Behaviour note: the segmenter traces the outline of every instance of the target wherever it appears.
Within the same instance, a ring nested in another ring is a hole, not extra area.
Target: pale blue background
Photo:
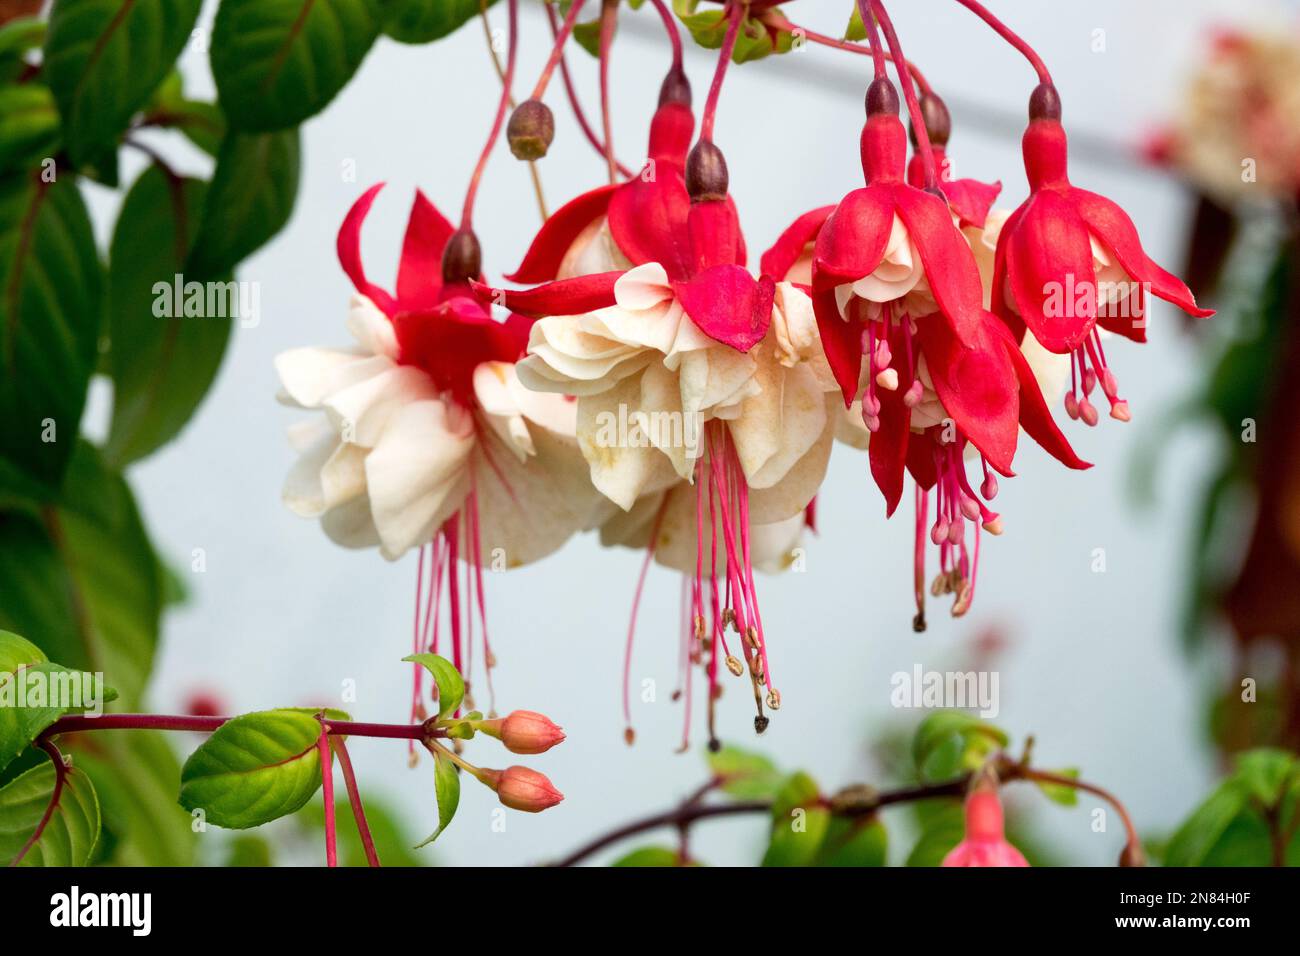
[[[901,717],[889,705],[889,676],[900,669],[962,665],[971,639],[990,626],[1004,628],[1015,646],[1001,664],[1002,726],[1036,734],[1045,765],[1074,765],[1126,797],[1142,829],[1156,831],[1174,825],[1206,791],[1214,770],[1202,741],[1199,679],[1179,650],[1176,633],[1186,543],[1209,440],[1178,440],[1165,461],[1155,510],[1135,513],[1124,488],[1138,438],[1194,381],[1200,365],[1169,307],[1159,305],[1148,348],[1117,346],[1112,357],[1137,421],[1068,433],[1097,470],[1067,474],[1026,441],[1018,479],[1002,483],[1006,536],[986,546],[976,609],[962,622],[934,613],[926,635],[910,631],[910,516],[887,524],[861,454],[837,448],[821,497],[823,533],[809,545],[808,572],[759,582],[774,668],[786,702],[760,746],[784,765],[806,767],[828,788],[874,776],[866,740]],[[192,689],[213,688],[235,711],[330,699],[347,678],[359,687],[353,712],[367,720],[404,721],[411,675],[396,659],[408,652],[415,559],[389,565],[373,553],[344,552],[280,504],[278,491],[292,457],[283,433],[293,414],[275,404],[274,355],[299,344],[343,344],[349,283],[334,260],[334,231],[352,200],[373,181],[390,181],[366,226],[364,255],[373,280],[390,283],[411,191],[417,183],[454,219],[499,92],[477,23],[449,42],[414,48],[381,39],[344,93],[305,128],[301,193],[289,227],[240,272],[261,284],[261,326],[237,331],[216,387],[182,438],[133,471],[144,512],[161,549],[184,569],[194,548],[205,549],[207,573],[188,575],[193,603],[168,618],[151,699],[156,710],[174,710]],[[459,818],[436,852],[447,863],[507,864],[555,857],[600,830],[671,804],[703,778],[699,754],[675,755],[682,711],[668,702],[676,665],[677,577],[661,570],[651,574],[633,675],[658,680],[660,704],[637,706],[638,745],[625,747],[618,704],[622,643],[639,556],[601,550],[589,535],[539,566],[488,580],[499,705],[544,710],[567,728],[568,743],[531,763],[552,777],[568,800],[540,817],[510,813],[505,834],[491,831],[491,794],[467,784]],[[1125,159],[1145,128],[1169,112],[1212,22],[1272,22],[1263,3],[1001,0],[993,5],[1037,47],[1054,70],[1074,137],[1114,144],[1104,163],[1076,155],[1074,179],[1119,201],[1133,214],[1154,257],[1176,268],[1189,204],[1184,188]],[[814,48],[781,60],[733,68],[716,126],[754,258],[796,214],[861,184],[856,151],[867,59]],[[893,3],[905,47],[954,107],[953,152],[960,174],[1004,181],[1004,205],[1024,197],[1017,136],[1033,76],[1022,60],[955,3]],[[645,9],[620,33],[614,63],[616,143],[625,162],[639,165],[648,118],[668,56],[654,14]],[[476,217],[489,272],[516,264],[538,222],[526,171],[502,150],[488,169]],[[398,802],[417,836],[436,822],[430,762],[410,772],[401,743],[358,741],[352,749],[365,790]],[[557,81],[551,92],[559,132],[542,170],[551,207],[602,181],[604,167],[575,129]],[[1110,863],[1122,844],[1116,823],[1104,836],[1090,833],[1086,805],[1078,811],[1042,808],[1038,822],[1077,862]],[[762,826],[753,820],[703,827],[695,848],[710,863],[754,861]],[[524,0],[521,78],[530,87],[550,43],[539,8]],[[829,33],[843,27],[848,0],[801,0],[788,15]],[[738,681],[721,706],[723,732],[752,746],[751,710]],[[190,48],[182,60],[191,93],[211,92],[206,54]],[[594,60],[577,50],[569,55],[595,116]],[[702,104],[713,57],[692,48],[687,65]],[[204,173],[208,161],[181,141],[163,137],[185,169]],[[102,235],[109,228],[115,200],[102,192],[94,204]],[[497,748],[475,743],[469,756],[501,766]],[[1089,572],[1094,548],[1106,549],[1107,573]],[[1095,29],[1105,30],[1106,52],[1092,52]],[[91,416],[101,420],[106,406],[101,388]],[[356,163],[355,183],[340,175],[347,161]]]

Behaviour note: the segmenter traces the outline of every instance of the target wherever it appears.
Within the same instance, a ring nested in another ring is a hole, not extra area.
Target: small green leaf
[[[883,867],[887,864],[888,836],[883,824],[876,815],[861,818],[837,817],[832,819],[825,839],[816,862],[817,867]]]
[[[403,661],[422,665],[429,671],[438,690],[439,711],[436,718],[442,719],[455,712],[461,705],[465,691],[464,680],[452,663],[445,658],[431,653],[421,653],[403,657]]]
[[[866,40],[866,32],[859,7],[855,3],[847,25],[845,31],[843,38],[848,41],[860,42]]]
[[[64,785],[57,805],[40,837],[20,861],[20,866],[86,866],[91,860],[100,832],[100,810],[94,787],[87,775],[74,768],[67,768]],[[52,763],[46,762],[25,772],[0,789],[0,865],[11,864],[35,831],[50,804],[55,789],[56,771]]]
[[[1007,744],[1009,738],[1001,729],[971,714],[954,710],[941,710],[928,715],[919,726],[913,739],[912,752],[916,767],[925,779],[944,779],[961,771],[977,768],[988,755]]]
[[[222,0],[216,14],[210,51],[211,67],[223,109],[232,123],[245,130],[267,132],[290,128],[323,109],[351,78],[377,38],[380,25],[379,0]]]
[[[158,87],[144,111],[144,122],[151,125],[178,130],[203,151],[214,157],[219,153],[220,145],[227,132],[227,126],[224,115],[216,103],[189,99],[185,94],[179,72],[175,71]]]
[[[52,94],[48,88],[37,82],[30,82],[25,84],[0,86],[0,171],[36,170],[42,160],[52,156],[57,150],[60,137],[59,118]]]
[[[676,851],[668,848],[656,846],[649,846],[633,850],[612,863],[612,867],[676,867],[680,865],[680,859]]]
[[[787,778],[774,799],[772,813],[772,829],[770,842],[762,862],[762,866],[809,866],[816,859],[830,827],[831,815],[829,809],[821,805],[820,791],[815,782],[807,773],[799,771]]]
[[[1165,861],[1166,866],[1201,866],[1237,819],[1245,813],[1250,797],[1249,790],[1238,781],[1230,779],[1215,790],[1191,815],[1176,832],[1166,848]]]
[[[45,22],[40,18],[33,16],[16,18],[0,26],[0,82],[11,82],[21,77],[28,66],[27,54],[43,46],[46,33]]]
[[[941,865],[944,858],[965,837],[965,824],[962,805],[956,801],[951,801],[925,814],[922,833],[905,864],[910,867],[933,867]]]
[[[1064,806],[1075,806],[1078,802],[1078,793],[1076,788],[1065,784],[1035,780],[1042,793],[1054,802]],[[1054,771],[1057,775],[1075,779],[1079,777],[1079,768],[1066,768]]]
[[[725,10],[717,7],[699,10],[700,0],[673,0],[674,11],[697,44],[707,49],[719,49],[723,44],[728,27]],[[759,59],[774,53],[784,53],[791,49],[793,40],[792,35],[784,31],[777,31],[775,40],[764,24],[752,16],[747,15],[739,30],[731,60],[737,64]]]
[[[432,843],[443,833],[454,817],[460,799],[460,783],[459,770],[451,759],[440,751],[436,753],[435,766],[435,793],[438,807],[439,823],[438,828],[427,838],[417,845],[417,849]]]
[[[120,210],[111,245],[107,305],[110,350],[108,363],[113,382],[113,415],[105,456],[120,467],[144,457],[174,438],[191,418],[213,382],[222,361],[236,315],[241,311],[241,287],[236,282],[187,282],[182,273],[197,232],[208,184],[193,179],[175,178],[156,164],[147,168],[130,188]]]
[[[298,131],[294,129],[279,133],[247,134],[230,133],[222,143],[212,181],[206,195],[199,227],[185,270],[188,279],[211,280],[230,275],[238,263],[263,245],[286,224],[292,212],[299,186],[300,148]]]
[[[7,765],[53,723],[65,714],[86,712],[100,713],[104,703],[117,698],[117,691],[102,685],[102,676],[67,668],[47,661],[38,661],[10,670],[0,661],[0,769]],[[0,630],[0,642],[13,635]]]
[[[761,799],[774,797],[780,789],[785,778],[771,761],[763,755],[753,753],[728,745],[717,752],[707,754],[707,761],[713,775],[726,779],[720,790],[739,799]]]
[[[1242,782],[1256,800],[1266,807],[1275,807],[1281,802],[1290,785],[1300,780],[1300,763],[1293,755],[1282,750],[1270,748],[1261,748],[1244,753],[1238,757],[1234,776]]]
[[[189,811],[202,810],[208,823],[234,830],[258,826],[300,809],[322,784],[320,759],[317,744],[321,731],[321,723],[305,711],[284,709],[247,714],[230,720],[217,729],[187,760],[181,772],[180,804]]]
[[[201,7],[200,0],[55,0],[50,12],[43,67],[63,118],[65,140],[74,165],[99,164],[102,153],[115,149],[115,140],[125,131],[131,119],[170,70],[190,36]]]
[[[413,44],[427,43],[449,35],[479,13],[481,0],[388,0],[384,5],[383,32],[388,36],[402,43]],[[490,5],[497,0],[488,0]]]

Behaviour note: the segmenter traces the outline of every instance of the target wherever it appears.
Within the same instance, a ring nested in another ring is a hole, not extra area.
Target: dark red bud
[[[1031,121],[1043,119],[1050,120],[1060,120],[1062,113],[1060,97],[1054,85],[1048,83],[1038,84],[1031,95],[1029,103],[1029,117]]]
[[[943,147],[948,143],[951,132],[951,117],[944,101],[934,93],[925,93],[919,100],[920,110],[931,145],[935,147]],[[912,145],[917,146],[917,135],[914,127],[909,127]]]
[[[729,186],[729,174],[725,158],[721,150],[711,142],[700,140],[692,149],[688,157],[685,174],[686,185],[692,202],[699,202],[726,199]]]
[[[511,151],[516,158],[527,161],[537,160],[545,156],[554,137],[554,118],[550,109],[539,100],[530,99],[518,105],[511,115],[507,127],[507,136]]]
[[[680,67],[676,67],[667,74],[661,86],[658,105],[662,106],[668,103],[679,103],[689,107],[692,102],[692,91],[690,83],[685,73]]]
[[[889,114],[898,116],[900,108],[899,98],[893,83],[884,77],[875,79],[869,86],[866,96],[866,110],[868,117],[880,114]]]
[[[476,236],[471,230],[459,229],[450,237],[443,251],[442,270],[444,284],[461,284],[477,278],[481,275],[481,249]]]

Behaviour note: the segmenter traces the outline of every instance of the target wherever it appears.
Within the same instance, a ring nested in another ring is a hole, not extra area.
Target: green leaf
[[[93,855],[100,831],[100,810],[95,790],[89,778],[75,768],[67,768],[64,786],[58,803],[40,837],[20,861],[20,866],[86,866]],[[0,789],[0,865],[11,864],[35,831],[50,804],[55,788],[56,772],[52,763],[47,762],[29,770]]]
[[[1282,750],[1270,748],[1260,748],[1243,754],[1238,757],[1234,776],[1241,781],[1255,799],[1266,807],[1275,807],[1281,802],[1289,787],[1300,780],[1300,763],[1293,755]]]
[[[214,157],[218,154],[221,143],[227,132],[226,120],[219,106],[215,103],[193,100],[185,97],[181,75],[174,70],[158,88],[144,110],[144,122],[151,125],[178,130],[203,151]]]
[[[0,176],[0,422],[0,457],[51,489],[57,488],[75,445],[89,381],[95,364],[100,325],[102,273],[85,204],[73,178],[64,174],[53,184],[33,175]]]
[[[861,818],[837,817],[832,818],[822,847],[816,861],[816,866],[831,867],[883,867],[887,864],[888,836],[883,824],[876,815]]]
[[[417,849],[434,842],[445,830],[452,820],[458,807],[460,795],[460,784],[459,771],[454,762],[441,751],[437,751],[435,757],[435,793],[438,807],[439,823],[438,828],[427,838],[417,845]]]
[[[1065,784],[1035,780],[1042,793],[1054,802],[1064,806],[1075,806],[1078,802],[1078,793],[1076,788]],[[1057,775],[1075,779],[1079,777],[1079,768],[1066,768],[1054,771]]]
[[[1166,849],[1165,862],[1166,866],[1200,866],[1248,807],[1250,791],[1238,781],[1230,779],[1220,786],[1197,808],[1172,837]]]
[[[61,716],[71,713],[101,713],[103,704],[116,698],[116,690],[103,686],[101,674],[96,687],[96,675],[72,669],[45,660],[42,652],[33,645],[7,631],[0,630],[0,770],[6,766]]]
[[[16,18],[0,26],[0,82],[11,82],[21,77],[27,67],[27,54],[43,45],[46,33],[45,22],[40,18],[33,16]]]
[[[855,3],[844,33],[844,39],[848,41],[860,42],[866,40],[866,30],[862,19],[860,10]]]
[[[649,846],[636,849],[624,855],[612,863],[612,867],[676,867],[680,865],[680,859],[678,854],[675,850],[658,846]]]
[[[262,246],[287,223],[295,203],[299,182],[300,150],[298,130],[294,129],[279,133],[251,134],[230,133],[222,143],[212,181],[204,202],[199,231],[185,269],[188,278],[201,281],[229,275],[240,261]]]
[[[762,862],[762,866],[810,866],[816,858],[829,829],[831,818],[830,810],[821,805],[821,796],[817,784],[807,773],[799,771],[786,778],[773,801],[771,839]]]
[[[223,108],[231,123],[250,131],[284,130],[319,112],[348,82],[373,44],[380,30],[379,0],[222,0],[217,10],[210,53],[211,67]]]
[[[928,779],[945,779],[963,770],[977,768],[988,755],[1007,744],[1009,738],[1001,729],[971,714],[954,710],[941,710],[928,715],[920,724],[913,739],[912,751],[915,764],[922,777]]]
[[[75,166],[97,162],[104,152],[115,149],[115,142],[158,84],[163,80],[188,40],[200,10],[202,0],[55,0],[50,13],[48,35],[45,42],[43,74],[47,77],[64,120],[64,138]]]
[[[198,835],[194,832],[190,815],[174,803],[181,769],[166,733],[140,730],[112,730],[74,736],[68,739],[76,765],[93,781],[100,803],[105,838],[100,841],[103,862],[118,866],[190,866],[195,863]]]
[[[438,690],[439,711],[436,719],[442,719],[455,712],[461,705],[465,691],[464,680],[452,663],[445,658],[431,653],[421,653],[403,657],[403,661],[422,665],[429,671]]]
[[[387,0],[383,4],[383,32],[391,38],[403,43],[414,44],[427,43],[449,35],[479,13],[481,0]],[[489,6],[497,1],[489,0]]]
[[[43,159],[53,156],[57,149],[60,137],[59,116],[49,88],[35,81],[23,84],[0,86],[0,170],[8,172],[18,170],[36,170]]]
[[[785,778],[771,761],[765,756],[753,753],[728,745],[717,752],[707,754],[709,768],[715,776],[724,778],[726,782],[719,788],[724,792],[739,799],[758,799],[773,798],[780,789]]]
[[[11,512],[0,517],[0,626],[29,636],[51,658],[83,670],[104,672],[128,710],[138,707],[156,647],[161,603],[158,563],[128,487],[120,475],[106,469],[94,447],[84,442],[79,443],[66,480],[65,504],[40,506],[32,512]]]
[[[957,801],[949,801],[925,814],[922,833],[905,864],[910,867],[933,867],[941,865],[943,859],[965,836],[965,825],[962,804]]]
[[[186,760],[181,773],[180,804],[189,811],[202,810],[208,823],[231,829],[244,829],[261,825],[300,809],[322,784],[321,766],[317,743],[322,727],[315,717],[298,710],[274,710],[242,715],[224,723]]]
[[[728,26],[725,10],[715,6],[699,11],[700,0],[673,0],[673,9],[696,43],[707,49],[719,49],[723,44]],[[747,15],[739,30],[731,60],[737,64],[759,59],[774,53],[784,53],[791,49],[793,39],[791,34],[784,31],[778,31],[775,41],[764,24],[752,16]]]
[[[207,186],[199,180],[176,178],[154,164],[145,170],[130,189],[121,207],[111,243],[107,304],[110,345],[109,366],[114,386],[113,418],[104,456],[120,467],[148,455],[176,436],[190,419],[210,387],[219,369],[239,306],[240,286],[231,282],[186,283],[182,271],[196,235]]]
[[[228,867],[246,868],[253,867],[259,868],[273,866],[273,852],[270,842],[255,834],[245,833],[237,836],[229,843],[224,865]]]

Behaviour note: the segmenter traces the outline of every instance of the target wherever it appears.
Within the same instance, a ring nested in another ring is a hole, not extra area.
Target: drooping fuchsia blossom
[[[1021,427],[1067,467],[1085,468],[1051,418],[1032,369],[1007,327],[985,309],[980,271],[957,214],[943,196],[912,185],[905,180],[905,132],[898,116],[898,99],[887,79],[873,81],[861,149],[867,185],[847,195],[816,231],[811,264],[812,297],[823,344],[847,408],[860,404],[862,420],[870,436],[868,451],[871,470],[891,516],[901,499],[908,472],[917,484],[916,588],[918,605],[916,628],[924,628],[923,595],[926,535],[939,550],[941,572],[931,592],[955,594],[953,614],[964,614],[974,594],[980,530],[1001,533],[1001,520],[985,503],[998,493],[993,471],[1009,477]],[[798,266],[795,248],[806,243],[820,213],[804,216],[764,258],[773,269]],[[968,445],[980,454],[983,476],[978,496],[967,479],[965,459]],[[966,522],[975,523],[974,552],[967,547]],[[927,530],[930,490],[935,490],[935,517]],[[975,219],[988,210],[967,210]]]
[[[1022,853],[1005,839],[1003,810],[995,783],[982,776],[967,797],[965,804],[965,817],[966,831],[964,839],[945,856],[941,865],[945,867],[1029,867],[1028,863]]]
[[[760,727],[767,726],[761,707],[780,704],[772,684],[752,570],[789,543],[803,526],[803,513],[824,474],[833,435],[826,394],[836,388],[821,354],[809,298],[793,284],[753,277],[744,267],[746,254],[720,151],[703,140],[684,162],[694,120],[680,83],[669,89],[652,122],[651,163],[641,177],[610,190],[604,217],[592,192],[565,207],[543,229],[514,278],[561,277],[530,290],[508,291],[479,287],[480,294],[537,319],[519,375],[528,388],[577,395],[577,435],[595,486],[621,509],[601,527],[604,543],[645,547],[655,560],[689,574],[683,660],[706,665],[713,700],[721,661],[736,673],[743,667],[727,645],[726,630],[734,628],[754,686]]]
[[[299,515],[319,517],[325,531],[336,543],[359,548],[376,546],[391,561],[413,548],[420,549],[415,650],[437,649],[443,594],[449,602],[452,656],[458,669],[467,670],[476,608],[485,656],[490,667],[482,573],[485,562],[504,568],[532,562],[554,551],[575,531],[591,526],[604,507],[589,485],[574,435],[575,407],[562,396],[532,393],[519,385],[514,364],[523,354],[531,321],[519,315],[498,323],[471,294],[469,282],[480,275],[478,242],[470,231],[457,231],[418,190],[408,220],[394,293],[369,280],[360,257],[360,230],[381,185],[369,189],[351,208],[337,236],[339,260],[356,288],[347,324],[357,344],[347,349],[301,348],[282,353],[276,360],[285,404],[325,413],[291,427],[290,440],[302,454],[285,483],[284,502]],[[466,566],[464,582],[457,573],[458,562]]]
[[[1099,418],[1089,396],[1098,383],[1110,405],[1110,416],[1126,422],[1131,416],[1127,402],[1119,397],[1116,377],[1108,365],[1099,329],[1143,343],[1146,339],[1147,294],[1169,301],[1193,317],[1209,317],[1214,311],[1198,307],[1187,285],[1154,262],[1145,252],[1131,218],[1113,201],[1071,185],[1068,177],[1067,138],[1060,121],[1060,98],[1051,83],[1040,83],[1030,100],[1030,122],[1021,142],[1031,194],[1007,219],[997,244],[993,277],[993,308],[1019,339],[1027,329],[1047,350],[1071,356],[1072,388],[1066,398],[1067,413],[1093,426]]]

